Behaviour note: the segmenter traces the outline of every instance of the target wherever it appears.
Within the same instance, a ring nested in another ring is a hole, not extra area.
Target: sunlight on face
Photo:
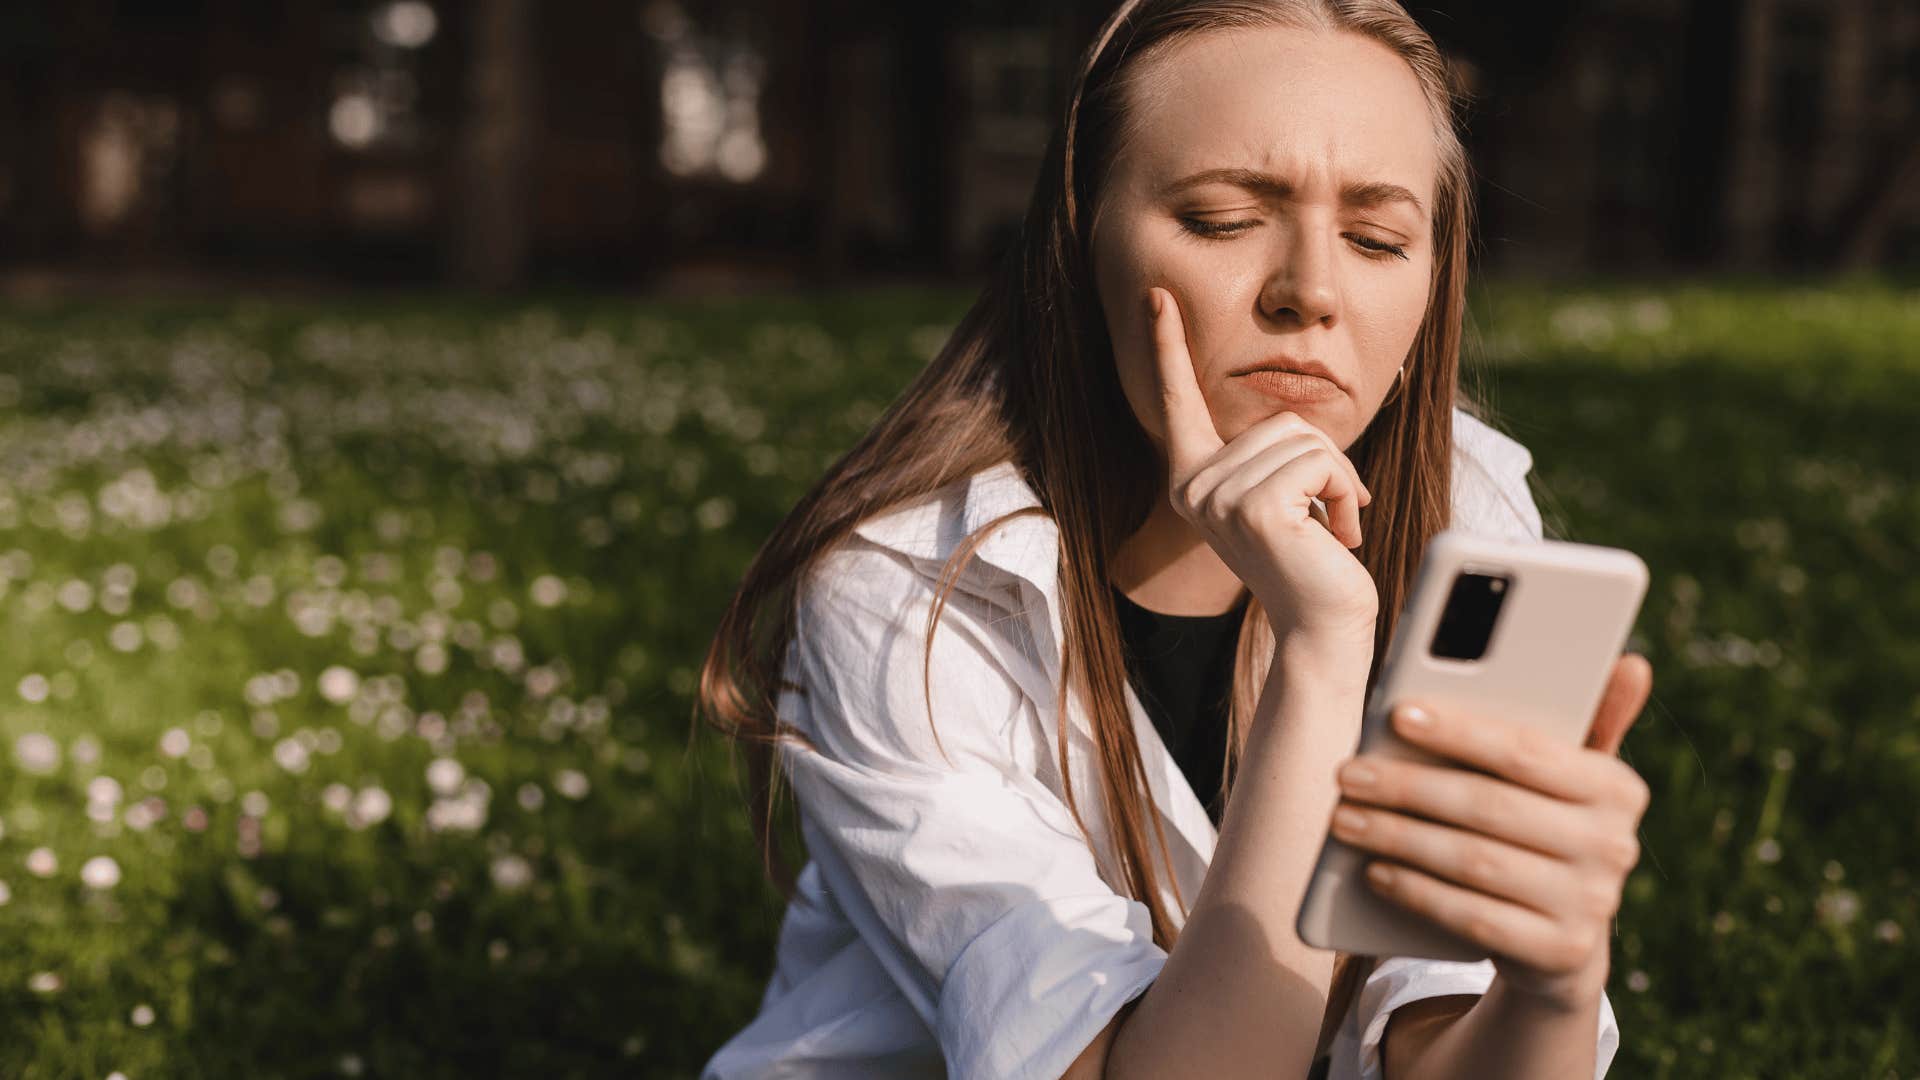
[[[1416,334],[1427,303],[1432,266],[1431,225],[1439,160],[1428,104],[1410,67],[1385,46],[1355,34],[1285,28],[1209,33],[1180,42],[1154,60],[1132,101],[1139,133],[1122,151],[1107,179],[1091,241],[1095,277],[1125,394],[1142,424],[1157,442],[1164,437],[1144,299],[1149,286],[1167,287],[1180,306],[1197,378],[1221,437],[1228,441],[1262,418],[1290,409],[1320,427],[1344,449],[1359,437],[1387,394]],[[1239,373],[1266,362],[1324,364],[1334,381]]]

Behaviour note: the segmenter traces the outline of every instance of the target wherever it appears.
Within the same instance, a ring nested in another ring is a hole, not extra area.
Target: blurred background
[[[904,274],[965,278],[983,270],[1016,229],[1069,72],[1109,5],[1099,0],[899,4],[838,0],[580,0],[576,3],[301,0],[266,5],[234,0],[19,2],[0,13],[0,260],[21,290],[45,275],[102,271],[502,286],[557,284],[655,288],[691,281],[825,282]],[[1481,176],[1486,268],[1513,271],[1847,269],[1913,264],[1920,256],[1920,9],[1898,0],[1604,0],[1572,5],[1462,2],[1420,5],[1425,24],[1459,64],[1475,104],[1467,129]]]
[[[943,343],[1016,231],[1071,71],[1107,2],[891,4],[838,0],[292,0],[17,0],[0,8],[0,847],[0,1075],[28,1077],[594,1075],[688,1076],[756,1011],[783,904],[763,877],[729,750],[692,716],[696,666],[744,564],[782,515]],[[1464,381],[1534,455],[1533,487],[1554,535],[1635,549],[1654,577],[1632,644],[1655,663],[1655,696],[1622,751],[1654,787],[1607,988],[1624,1031],[1615,1077],[1920,1077],[1916,836],[1920,821],[1920,469],[1920,8],[1905,0],[1598,0],[1581,4],[1421,3],[1412,9],[1462,71],[1481,216]]]

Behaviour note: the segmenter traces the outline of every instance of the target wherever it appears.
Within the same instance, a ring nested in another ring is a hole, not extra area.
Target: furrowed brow
[[[1239,187],[1253,194],[1275,198],[1288,198],[1294,193],[1294,186],[1278,176],[1246,168],[1217,168],[1195,173],[1170,183],[1162,191],[1162,197],[1170,197],[1208,183],[1222,183]],[[1350,206],[1373,207],[1393,202],[1404,202],[1424,216],[1426,209],[1420,198],[1404,186],[1384,181],[1368,181],[1349,184],[1341,190],[1342,201]]]
[[[1391,202],[1403,202],[1408,204],[1417,212],[1424,215],[1426,211],[1421,201],[1413,192],[1401,185],[1379,181],[1372,181],[1348,185],[1342,192],[1342,201],[1352,206],[1375,207]]]

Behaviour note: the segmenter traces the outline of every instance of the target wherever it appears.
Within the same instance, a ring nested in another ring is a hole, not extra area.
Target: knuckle
[[[1579,964],[1584,965],[1597,953],[1606,950],[1609,944],[1608,935],[1608,927],[1606,921],[1598,921],[1590,926],[1581,939],[1582,945],[1577,954]]]
[[[1490,832],[1503,824],[1527,820],[1531,808],[1526,805],[1519,790],[1510,784],[1502,783],[1494,784],[1476,785],[1480,789],[1467,799],[1467,814],[1473,826],[1484,832]]]
[[[1641,847],[1636,837],[1630,834],[1616,833],[1605,838],[1602,845],[1608,864],[1623,873],[1630,871],[1636,866],[1641,852]]]
[[[1520,780],[1533,776],[1538,766],[1531,741],[1521,733],[1508,741],[1500,756],[1501,772]]]
[[[1265,534],[1276,517],[1276,505],[1263,485],[1249,493],[1238,506],[1238,519],[1247,529]]]
[[[1504,943],[1500,927],[1494,920],[1483,914],[1473,914],[1466,919],[1463,927],[1468,937],[1479,944],[1495,951],[1501,951]]]
[[[1194,494],[1193,480],[1189,478],[1175,484],[1171,496],[1171,501],[1176,511],[1190,520],[1198,514],[1199,506]]]
[[[1196,500],[1195,510],[1197,518],[1216,523],[1227,520],[1227,513],[1231,508],[1222,497],[1217,486]]]
[[[1503,764],[1508,775],[1520,779],[1531,779],[1539,776],[1545,759],[1540,740],[1528,731],[1520,730],[1508,741],[1503,756]]]
[[[1594,879],[1587,882],[1583,888],[1586,912],[1596,918],[1604,920],[1612,917],[1619,910],[1620,890],[1611,883],[1603,879]]]
[[[1625,774],[1622,781],[1622,802],[1631,812],[1637,816],[1643,813],[1651,802],[1651,789],[1645,780],[1629,766],[1622,764]]]
[[[1488,845],[1483,843],[1473,843],[1468,846],[1462,861],[1463,871],[1469,880],[1480,885],[1493,885],[1505,880],[1505,860]]]
[[[1552,962],[1556,969],[1563,971],[1577,970],[1591,954],[1590,942],[1591,934],[1585,931],[1577,931],[1563,936],[1552,951]]]

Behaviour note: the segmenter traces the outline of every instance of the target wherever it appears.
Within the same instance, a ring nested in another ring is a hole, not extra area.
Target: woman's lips
[[[1342,396],[1343,392],[1339,386],[1330,380],[1317,376],[1288,371],[1261,369],[1233,377],[1247,382],[1252,388],[1269,397],[1286,402],[1303,402],[1328,400]]]

